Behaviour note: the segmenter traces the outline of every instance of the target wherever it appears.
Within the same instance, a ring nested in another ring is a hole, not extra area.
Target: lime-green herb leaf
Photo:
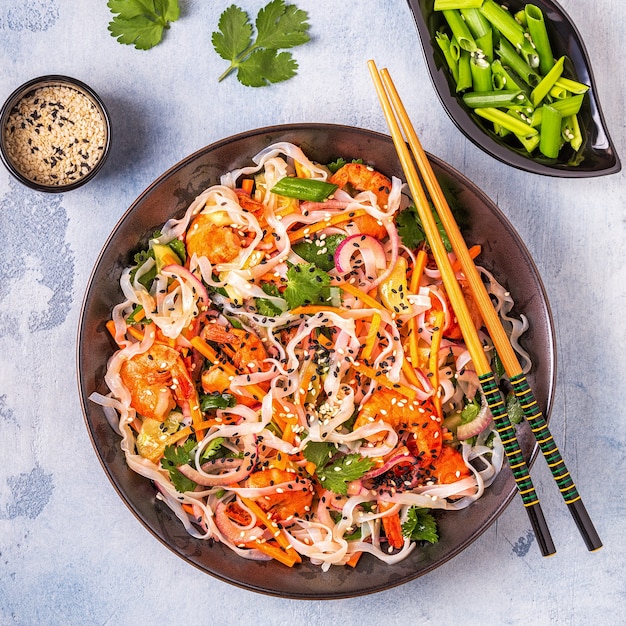
[[[361,457],[359,454],[348,454],[333,461],[322,468],[318,468],[317,474],[321,485],[328,490],[341,495],[346,495],[349,482],[356,480],[362,477],[365,473],[371,469],[374,464],[373,460]]]
[[[231,5],[221,14],[218,24],[219,31],[212,33],[212,43],[219,56],[226,60],[233,62],[237,59],[237,56],[244,52],[252,42],[252,34],[253,30],[247,13],[235,5]]]
[[[325,272],[311,263],[295,265],[288,269],[287,274],[288,283],[283,294],[290,310],[302,305],[321,302],[325,293],[330,283],[330,276]]]
[[[314,463],[318,469],[322,468],[329,463],[334,454],[337,452],[337,448],[334,444],[327,442],[323,442],[309,441],[303,451],[303,455],[308,461]]]
[[[180,19],[180,8],[177,0],[109,0],[107,4],[114,16],[110,22],[108,28],[112,35],[122,44],[133,45],[138,49],[147,50],[158,44],[162,39],[164,30],[169,28],[170,23]]]
[[[193,439],[189,439],[181,445],[174,445],[166,446],[164,450],[164,454],[161,460],[161,467],[167,470],[173,485],[180,492],[192,491],[196,488],[196,483],[185,476],[178,470],[178,467],[189,463],[191,459],[191,453],[196,444]]]
[[[259,87],[286,80],[295,75],[299,65],[288,52],[278,52],[282,49],[289,48],[306,43],[310,40],[308,33],[308,14],[293,5],[286,5],[284,0],[273,0],[258,12],[255,22],[256,37],[248,13],[233,4],[223,12],[218,23],[218,30],[212,34],[212,43],[217,53],[226,60],[230,61],[230,65],[218,80],[222,80],[232,72],[237,71],[238,80],[246,86]]]
[[[257,37],[256,46],[275,50],[294,47],[306,43],[310,40],[308,33],[308,14],[294,5],[285,5],[284,0],[273,0],[260,10],[256,18]]]
[[[296,254],[306,261],[314,264],[323,270],[328,271],[332,270],[335,266],[334,259],[334,254],[339,244],[346,236],[339,234],[331,234],[324,239],[314,238],[310,241],[304,241],[293,244],[292,249]]]
[[[416,541],[426,541],[432,543],[437,543],[439,539],[438,534],[436,521],[432,514],[427,509],[414,506],[409,509],[407,519],[402,525],[402,535]]]
[[[253,87],[259,87],[266,86],[271,83],[275,83],[283,81],[293,77],[297,72],[298,65],[289,52],[279,52],[273,49],[260,49],[252,52],[248,58],[239,65],[237,76],[239,80],[243,85]]]

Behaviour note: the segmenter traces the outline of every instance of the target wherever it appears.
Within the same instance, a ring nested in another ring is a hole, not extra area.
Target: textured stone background
[[[296,1],[310,14],[313,42],[294,51],[301,67],[297,78],[260,91],[244,88],[233,78],[216,83],[225,63],[211,50],[210,35],[228,2],[181,0],[183,15],[159,46],[145,53],[119,44],[106,31],[110,15],[104,0],[1,0],[0,11],[0,101],[31,77],[51,73],[69,74],[90,84],[105,100],[113,121],[113,150],[103,171],[88,187],[60,196],[39,194],[17,184],[0,169],[0,624],[182,624],[187,623],[344,624],[614,624],[623,623],[624,583],[624,412],[626,271],[624,267],[624,174],[582,181],[544,178],[509,169],[478,150],[457,132],[438,103],[427,74],[411,14],[404,0]],[[93,451],[82,418],[76,387],[75,340],[80,304],[96,255],[119,217],[149,183],[183,157],[220,138],[260,126],[301,121],[349,124],[387,132],[366,68],[369,57],[391,70],[427,150],[444,159],[479,185],[511,219],[537,263],[553,307],[558,343],[558,385],[551,427],[606,546],[599,553],[588,554],[541,458],[532,470],[558,550],[550,560],[541,558],[520,503],[516,499],[496,523],[461,555],[429,575],[402,587],[360,599],[325,602],[289,601],[261,596],[226,585],[194,569],[162,547],[131,515],[108,482]],[[594,67],[600,99],[619,154],[626,159],[624,124],[626,73],[622,43],[626,37],[626,10],[620,0],[602,0],[594,3],[561,2],[584,36]],[[265,2],[242,0],[237,4],[254,14]]]

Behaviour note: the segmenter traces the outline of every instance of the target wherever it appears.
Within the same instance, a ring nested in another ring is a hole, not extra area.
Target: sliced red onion
[[[376,277],[374,270],[381,270],[387,267],[386,257],[384,249],[381,243],[377,239],[370,235],[362,234],[356,234],[347,237],[338,245],[334,256],[335,268],[339,274],[344,274],[351,270],[351,260],[355,252],[360,252],[364,260],[367,274]]]
[[[409,463],[414,465],[418,464],[418,459],[413,455],[405,453],[401,453],[392,457],[388,460],[380,467],[369,471],[362,476],[362,480],[365,480],[379,476],[385,473],[391,469],[396,465],[400,463]]]
[[[460,440],[465,440],[478,434],[484,430],[492,421],[492,414],[483,395],[481,403],[481,407],[476,417],[470,423],[459,425],[457,429],[457,438]]]
[[[198,300],[208,303],[209,299],[208,293],[203,283],[191,272],[182,266],[175,264],[171,264],[163,267],[161,273],[166,276],[173,277],[179,276],[190,283],[195,289],[198,296]]]

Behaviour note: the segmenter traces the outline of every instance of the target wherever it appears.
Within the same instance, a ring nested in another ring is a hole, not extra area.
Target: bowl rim
[[[16,88],[8,97],[0,109],[0,159],[11,175],[22,184],[32,189],[47,193],[60,193],[72,190],[82,186],[94,178],[104,165],[110,151],[111,141],[111,120],[107,108],[99,95],[89,85],[78,79],[60,74],[51,74],[33,78]],[[74,89],[89,99],[97,108],[101,116],[105,135],[105,141],[100,158],[89,172],[74,182],[63,185],[48,185],[31,180],[22,173],[7,153],[4,132],[5,125],[13,107],[30,92],[40,88],[54,85],[66,86]]]
[[[239,133],[216,141],[192,153],[165,171],[141,192],[119,219],[104,243],[87,281],[78,321],[76,349],[76,369],[79,397],[84,420],[95,454],[107,477],[123,503],[146,530],[169,550],[204,573],[237,587],[265,595],[291,599],[318,600],[332,600],[356,597],[380,592],[414,580],[436,569],[462,552],[492,526],[518,493],[511,476],[512,489],[500,500],[494,513],[481,523],[477,531],[436,562],[399,580],[376,584],[351,592],[340,591],[311,594],[305,590],[287,593],[271,589],[266,586],[249,584],[210,569],[204,564],[170,543],[147,520],[134,502],[130,501],[117,481],[98,448],[93,425],[89,417],[89,403],[88,394],[83,384],[81,371],[82,353],[86,349],[83,335],[91,292],[95,284],[95,279],[108,247],[138,206],[148,197],[157,186],[203,154],[217,149],[232,142],[260,135],[316,130],[347,131],[359,133],[392,144],[391,137],[376,131],[344,125],[321,123],[296,123],[269,126]],[[551,375],[547,383],[545,417],[548,422],[552,409],[556,384],[556,340],[553,317],[545,288],[537,267],[528,250],[512,224],[497,205],[488,196],[463,174],[437,157],[427,152],[435,167],[441,167],[449,175],[453,176],[493,211],[529,262],[529,268],[536,282],[544,307],[549,353],[548,358]],[[527,460],[528,466],[532,466],[538,455],[539,445],[534,441]]]
[[[431,83],[437,96],[447,115],[462,134],[480,149],[502,163],[523,171],[540,175],[563,178],[588,178],[614,174],[621,171],[621,164],[615,145],[610,136],[603,112],[594,87],[596,85],[590,58],[583,39],[574,22],[560,5],[552,0],[537,0],[536,4],[541,5],[558,14],[571,30],[575,42],[582,54],[590,81],[589,104],[594,125],[601,130],[607,144],[606,152],[612,156],[612,161],[607,167],[590,169],[556,163],[554,164],[542,163],[497,141],[479,126],[459,100],[450,93],[450,79],[444,66],[439,67],[436,60],[438,53],[431,40],[430,27],[426,19],[426,2],[430,6],[433,0],[406,0],[414,19]],[[426,42],[424,33],[429,33]]]

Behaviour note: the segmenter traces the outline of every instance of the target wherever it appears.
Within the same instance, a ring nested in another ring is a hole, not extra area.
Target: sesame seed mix
[[[38,88],[27,93],[12,109],[3,130],[7,153],[16,168],[29,180],[45,185],[58,186],[72,184],[90,172],[102,157],[106,141],[104,120],[99,110],[89,98],[74,88],[50,85]]]

